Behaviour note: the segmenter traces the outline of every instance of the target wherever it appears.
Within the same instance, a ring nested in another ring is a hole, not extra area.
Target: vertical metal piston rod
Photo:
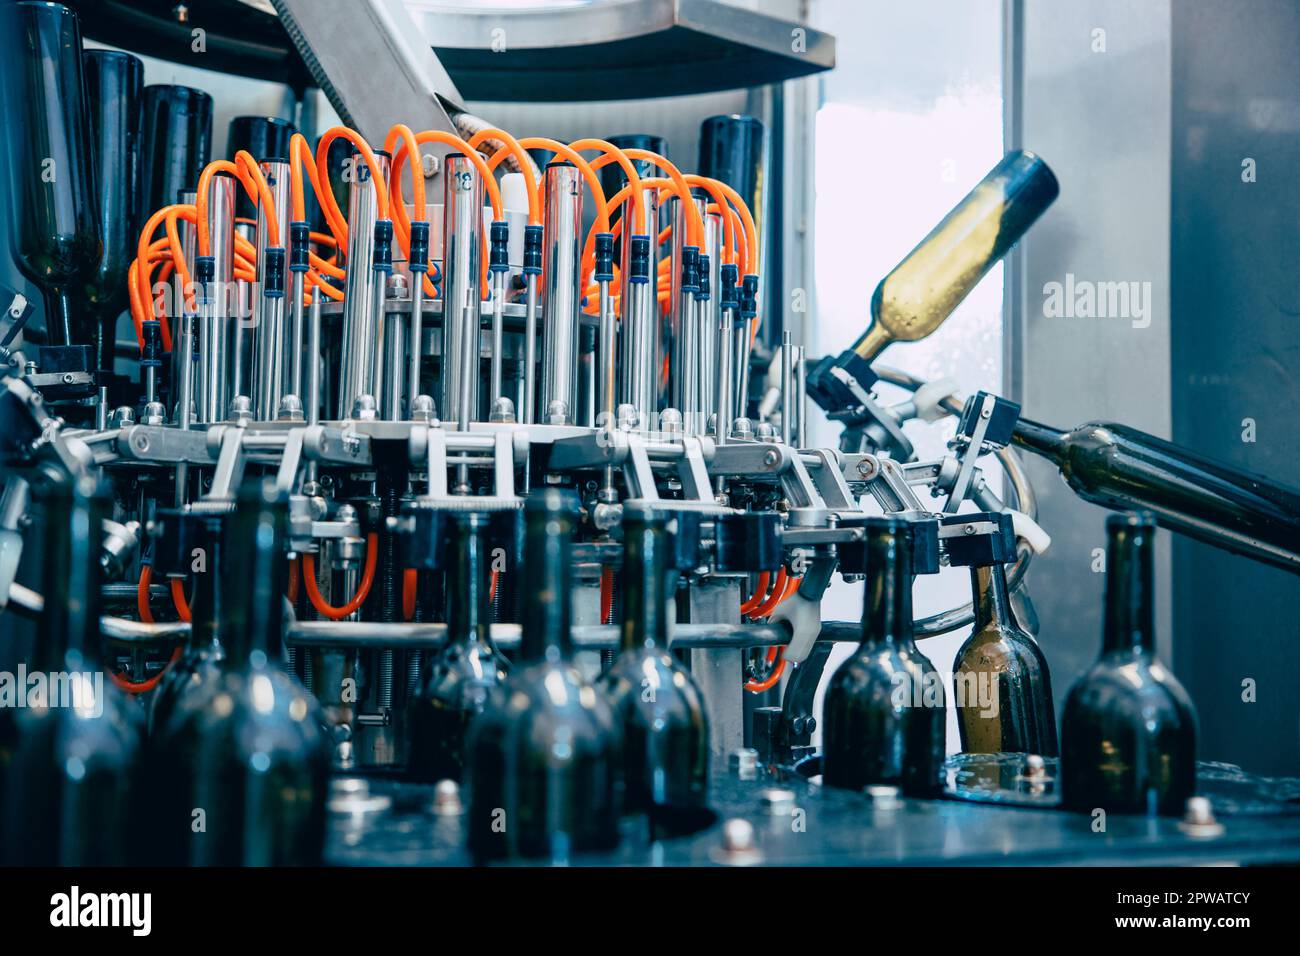
[[[577,420],[580,277],[579,268],[582,237],[582,203],[583,185],[578,167],[566,161],[553,161],[545,169],[546,207],[543,238],[545,290],[543,297],[543,371],[541,401],[544,421],[551,424],[571,424]]]

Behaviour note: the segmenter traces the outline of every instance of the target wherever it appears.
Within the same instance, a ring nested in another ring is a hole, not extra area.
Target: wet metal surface
[[[876,806],[863,794],[826,788],[793,775],[765,773],[745,782],[720,771],[713,779],[710,802],[716,818],[691,834],[650,843],[631,825],[618,852],[571,859],[573,864],[679,866],[684,865],[1050,865],[1063,864],[1172,865],[1300,861],[1300,779],[1255,777],[1227,764],[1201,764],[1200,793],[1209,798],[1225,832],[1208,840],[1181,832],[1178,819],[1109,816],[1099,832],[1092,816],[1011,803],[1012,799],[1056,800],[1052,794],[1036,794],[1018,778],[1023,756],[1000,755],[979,765],[967,757],[950,760],[949,780],[991,802],[901,799],[894,809]],[[434,814],[432,788],[378,778],[370,780],[371,792],[392,797],[392,808],[377,813],[332,814],[327,860],[338,865],[467,865],[470,861],[463,847],[463,816]],[[741,818],[751,823],[756,853],[728,854],[724,846],[725,820]],[[793,811],[772,814],[762,794],[774,786],[794,792]],[[1055,777],[1054,761],[1044,761],[1048,777]]]

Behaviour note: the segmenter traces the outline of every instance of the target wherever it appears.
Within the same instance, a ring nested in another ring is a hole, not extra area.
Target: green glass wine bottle
[[[670,828],[678,819],[706,805],[709,758],[708,726],[701,693],[688,671],[668,652],[670,594],[667,557],[672,543],[665,517],[649,509],[625,505],[622,522],[624,551],[621,652],[599,681],[623,730],[623,767],[625,811],[649,816],[652,823],[662,822]]]
[[[1148,513],[1113,515],[1107,521],[1108,540],[1104,637],[1100,659],[1071,687],[1062,716],[1061,786],[1063,807],[1086,813],[1099,808],[1112,813],[1179,815],[1196,789],[1196,718],[1192,703],[1175,677],[1155,658],[1154,599],[1154,518]]]
[[[150,840],[162,863],[204,865],[311,865],[320,863],[323,851],[329,752],[316,700],[283,667],[283,620],[288,564],[286,560],[287,499],[269,482],[253,478],[240,489],[237,510],[225,520],[219,638],[225,651],[213,675],[181,697],[170,720],[156,732],[150,747],[155,784],[149,788],[157,805]]]
[[[411,778],[427,782],[449,779],[460,781],[463,774],[466,741],[470,725],[483,711],[491,691],[506,678],[506,662],[494,646],[490,634],[490,610],[485,542],[486,518],[472,514],[454,514],[450,516],[453,556],[447,575],[448,618],[447,643],[426,663],[420,686],[408,705],[407,712],[410,745],[408,767]]]
[[[911,796],[936,796],[941,790],[941,776],[945,753],[945,703],[942,679],[914,642],[912,604],[914,522],[890,516],[867,520],[867,579],[863,618],[863,638],[858,650],[835,671],[825,695],[823,778],[827,785],[855,789],[870,785],[895,785]]]
[[[471,728],[466,770],[469,793],[468,840],[471,855],[478,861],[511,858],[540,858],[563,862],[575,853],[614,848],[618,843],[620,734],[609,706],[592,685],[586,682],[571,660],[572,539],[577,511],[577,498],[557,489],[541,489],[530,495],[525,504],[525,563],[520,668],[492,694],[487,707]]]
[[[4,781],[3,818],[0,822],[0,861],[7,865],[54,865],[87,866],[119,865],[128,862],[129,810],[132,779],[137,767],[143,719],[139,707],[107,677],[100,659],[101,563],[102,520],[108,515],[108,499],[99,492],[94,479],[84,477],[48,487],[40,493],[45,515],[41,585],[45,601],[39,624],[32,668],[21,685],[13,689],[25,697],[15,716],[16,742]]]

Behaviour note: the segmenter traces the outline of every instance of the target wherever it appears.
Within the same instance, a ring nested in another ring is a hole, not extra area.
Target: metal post
[[[229,397],[229,334],[231,297],[238,290],[232,285],[233,273],[235,199],[236,179],[228,173],[217,173],[211,177],[208,198],[209,251],[213,259],[213,287],[207,291],[207,302],[200,314],[200,352],[198,416],[200,422],[211,423],[225,419]]]
[[[255,378],[248,392],[254,400],[254,417],[267,421],[275,417],[284,382],[284,362],[287,334],[283,317],[283,300],[270,316],[266,315],[267,296],[255,296],[253,315],[253,346]],[[287,249],[289,242],[290,190],[290,165],[280,160],[264,160],[258,164],[272,196],[273,208],[268,210],[259,202],[256,233],[257,265],[256,275],[260,286],[265,284],[265,251],[271,245]],[[273,215],[278,228],[276,243],[270,241],[269,219]]]
[[[481,324],[481,249],[483,225],[484,184],[471,162],[463,156],[448,156],[444,173],[443,267],[441,284],[443,315],[441,418],[462,423],[466,428],[477,412],[479,375],[479,336]]]
[[[577,167],[566,161],[552,161],[546,168],[544,176],[546,204],[543,247],[546,286],[542,301],[544,346],[541,405],[545,422],[553,424],[573,424],[577,419],[578,379],[578,311],[581,292],[579,271],[581,243],[583,181]]]
[[[362,394],[375,396],[373,376],[375,351],[380,347],[373,324],[374,310],[374,272],[372,268],[374,227],[379,213],[371,171],[359,153],[350,159],[352,179],[348,205],[347,281],[342,315],[341,334],[342,349],[337,414],[340,419],[350,417],[355,399]],[[386,152],[375,151],[380,171],[388,177],[390,158]]]

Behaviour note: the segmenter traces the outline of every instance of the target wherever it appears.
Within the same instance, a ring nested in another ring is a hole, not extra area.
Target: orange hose
[[[740,609],[742,615],[747,614],[755,608],[759,606],[767,596],[767,590],[770,578],[769,572],[760,572],[753,595],[741,604]]]
[[[613,569],[605,566],[602,570],[600,585],[601,617],[602,624],[608,624],[612,613],[613,599]]]
[[[622,170],[632,192],[635,216],[633,235],[642,235],[647,233],[646,215],[644,191],[641,187],[641,178],[634,165],[623,150],[604,140],[593,138],[586,138],[569,143],[570,148],[576,151],[599,150],[611,161],[618,163]],[[593,164],[593,170],[597,167]]]
[[[778,574],[777,582],[767,600],[751,612],[751,618],[756,619],[769,616],[782,603],[797,591],[802,579],[791,575],[786,575],[783,568]]]
[[[498,569],[493,569],[491,572],[489,592],[489,603],[495,600],[499,582],[499,575],[500,573]]]
[[[533,173],[533,165],[526,151],[512,135],[498,128],[489,127],[474,134],[468,141],[468,145],[476,151],[485,140],[491,139],[501,142],[505,148],[501,153],[507,152],[517,158],[524,181],[529,210],[528,224],[535,225],[542,224],[542,212],[538,182]]]
[[[413,568],[403,570],[402,591],[402,604],[404,620],[411,621],[415,615],[416,605],[418,574],[418,570]]]
[[[319,590],[316,578],[315,556],[309,552],[302,555],[302,572],[309,599],[317,611],[323,616],[332,620],[340,620],[355,612],[365,601],[373,584],[378,556],[377,533],[371,531],[367,536],[366,546],[367,551],[363,574],[357,592],[350,602],[340,607],[332,606],[325,601]]]
[[[109,675],[114,684],[128,693],[137,694],[147,692],[155,687],[173,664],[178,660],[182,653],[182,648],[178,646],[173,652],[166,666],[151,678],[141,682],[132,682],[118,673],[114,672]]]
[[[747,681],[744,686],[746,690],[755,693],[760,693],[770,689],[776,685],[783,673],[786,662],[781,651],[782,655],[769,676],[761,682],[751,681]]]
[[[140,620],[145,623],[154,623],[149,602],[149,593],[152,577],[152,569],[150,564],[142,565],[137,591],[137,610]]]
[[[290,569],[286,595],[292,604],[296,605],[298,600],[300,579],[299,568],[299,559],[295,558],[290,561]]]
[[[180,620],[188,623],[192,621],[191,609],[184,592],[184,581],[179,578],[171,578],[170,583],[171,594],[176,611]]]
[[[518,141],[526,149],[539,148],[551,150],[578,167],[591,191],[596,203],[596,232],[609,232],[609,222],[606,198],[598,177],[595,173],[596,163],[589,162],[569,146],[556,140],[544,137],[528,137]]]

